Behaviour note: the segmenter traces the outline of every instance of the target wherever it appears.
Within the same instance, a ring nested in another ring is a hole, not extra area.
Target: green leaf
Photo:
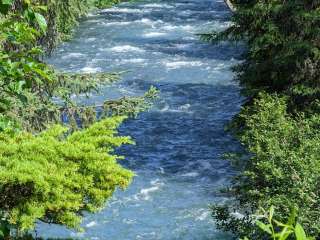
[[[256,221],[256,223],[260,229],[270,234],[272,234],[272,232],[269,224],[267,225],[260,221]]]
[[[285,240],[294,232],[291,230],[287,228],[289,227],[284,227],[280,233],[275,234],[275,238],[276,236],[278,240]]]
[[[270,210],[269,211],[269,215],[268,219],[270,223],[271,223],[274,213],[275,209],[274,206],[271,206]]]
[[[39,26],[43,33],[46,33],[47,28],[47,24],[46,20],[43,15],[42,15],[38,13],[34,13],[35,18]]]
[[[11,5],[13,4],[14,0],[2,0],[2,4]]]
[[[299,240],[307,240],[306,234],[302,226],[298,223],[297,223],[295,227],[295,231],[296,239]]]
[[[295,220],[296,222],[297,214],[298,209],[295,207],[294,206],[291,210],[291,211],[287,224],[289,225],[293,225],[294,227]]]

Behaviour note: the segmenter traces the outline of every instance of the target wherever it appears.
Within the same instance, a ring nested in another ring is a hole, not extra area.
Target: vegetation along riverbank
[[[220,41],[229,40],[236,42],[245,42],[247,46],[243,62],[233,68],[242,87],[242,92],[246,99],[241,111],[234,119],[231,128],[248,152],[247,157],[238,154],[234,157],[240,162],[241,172],[235,179],[231,188],[227,190],[235,199],[224,206],[218,205],[213,206],[213,215],[221,229],[234,232],[238,236],[248,236],[252,239],[263,239],[274,230],[268,222],[268,218],[263,218],[262,210],[275,206],[275,212],[271,211],[273,218],[282,222],[299,223],[309,235],[319,239],[320,235],[320,160],[320,106],[319,101],[320,85],[320,2],[315,0],[311,1],[259,1],[253,0],[247,1],[237,0],[233,2],[237,10],[232,17],[232,25],[223,32],[206,34],[202,38],[216,43]],[[284,231],[271,239],[291,239],[288,232]],[[283,229],[283,225],[273,220],[276,231]],[[261,220],[256,228],[254,223],[257,218]],[[304,233],[300,237],[296,239],[307,239]],[[291,234],[295,231],[291,228]]]
[[[106,200],[112,195],[116,188],[126,188],[135,174],[116,163],[121,157],[114,154],[113,150],[123,144],[130,144],[134,142],[128,137],[117,136],[117,128],[127,116],[134,116],[139,112],[148,108],[158,91],[152,87],[144,96],[114,100],[106,100],[102,106],[78,105],[72,96],[80,96],[99,91],[102,85],[111,83],[119,79],[119,74],[113,73],[86,74],[58,72],[41,60],[45,55],[51,52],[58,43],[71,37],[79,18],[95,8],[110,6],[118,1],[110,0],[83,1],[73,0],[59,1],[3,0],[0,3],[0,150],[0,238],[8,239],[19,236],[34,228],[37,221],[60,224],[79,229],[83,211],[93,212],[104,206]],[[99,111],[99,120],[96,116]]]
[[[58,44],[72,38],[74,30],[81,18],[91,11],[113,5],[118,0],[0,0],[0,239],[22,239],[33,230],[38,222],[62,225],[79,231],[84,213],[101,210],[117,188],[124,189],[131,183],[134,173],[117,162],[125,157],[116,154],[115,149],[126,144],[134,144],[132,138],[118,135],[118,128],[125,119],[149,108],[157,95],[157,89],[152,87],[142,96],[121,98],[114,100],[106,99],[99,106],[80,104],[74,99],[100,92],[103,86],[119,80],[122,73],[99,73],[59,72],[43,60],[46,55],[50,55]],[[320,239],[320,20],[320,0],[265,1],[251,0],[226,1],[233,10],[232,24],[224,31],[204,34],[203,39],[212,42],[229,41],[246,46],[241,63],[234,68],[245,101],[240,112],[230,124],[230,129],[247,151],[230,154],[239,172],[226,192],[229,200],[223,205],[212,205],[212,213],[217,227],[241,239],[294,239],[299,240]],[[194,36],[184,35],[193,28],[188,19],[201,14],[199,27],[211,12],[215,14],[224,2],[218,1],[215,9],[202,15],[194,1],[182,1],[177,4],[148,3],[134,8],[118,8],[126,17],[115,17],[120,30],[135,21],[137,32],[144,37],[143,44],[135,46],[134,34],[128,31],[120,44],[112,46],[114,53],[127,55],[126,49],[133,50],[135,58],[125,59],[137,64],[149,62],[158,68],[155,72],[151,65],[137,66],[147,73],[129,85],[150,84],[145,77],[158,78],[172,101],[162,101],[163,106],[148,123],[140,121],[140,135],[153,133],[155,138],[147,138],[133,157],[141,157],[143,161],[131,165],[142,165],[146,175],[142,180],[151,186],[141,185],[131,199],[131,212],[140,211],[143,215],[136,215],[133,220],[127,215],[120,220],[122,227],[133,230],[138,222],[142,227],[136,231],[136,238],[148,232],[159,239],[197,239],[198,235],[205,239],[222,232],[208,232],[214,228],[201,201],[217,184],[211,180],[232,176],[214,153],[220,156],[231,140],[218,141],[226,135],[222,128],[227,119],[219,115],[231,116],[231,107],[240,102],[223,97],[228,90],[233,98],[238,98],[238,89],[232,84],[224,86],[216,79],[226,75],[225,71],[210,73],[230,60],[220,50],[211,55],[206,55],[210,46],[193,41]],[[138,200],[151,204],[142,212]],[[148,163],[151,157],[158,160],[151,168]],[[161,210],[148,217],[144,216],[153,209]],[[158,195],[159,202],[152,202],[152,194]],[[202,7],[206,10],[211,1],[204,1]],[[153,8],[164,9],[152,15]],[[104,21],[103,35],[109,29]],[[193,221],[209,223],[205,225],[196,225]],[[217,14],[219,24],[224,15]],[[183,205],[186,200],[197,204]],[[127,203],[118,201],[122,208]],[[199,231],[193,226],[204,226]],[[219,105],[229,111],[220,111]],[[148,148],[148,153],[143,155],[144,148]],[[114,234],[120,235],[119,227]],[[33,233],[26,238],[35,238]],[[145,221],[134,221],[139,217]],[[159,233],[157,224],[162,225]],[[177,31],[178,35],[169,35]],[[217,172],[211,175],[215,167]]]

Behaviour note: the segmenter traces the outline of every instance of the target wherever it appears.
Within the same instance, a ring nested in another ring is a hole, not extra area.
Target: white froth
[[[196,217],[196,220],[199,221],[203,221],[207,219],[210,215],[210,212],[206,211],[204,212],[200,215]]]
[[[160,168],[160,173],[163,174],[165,174],[164,168],[160,167],[159,170]]]
[[[183,174],[180,176],[185,177],[195,177],[199,176],[199,173],[197,172],[191,172]]]
[[[111,51],[116,52],[142,52],[146,51],[140,48],[129,45],[123,45],[121,46],[117,46],[110,48]]]
[[[185,31],[190,31],[188,32],[195,30],[195,27],[191,25],[182,25],[184,26],[179,27],[181,26],[178,27]]]
[[[142,18],[141,20],[137,20],[134,22],[139,23],[140,23],[149,24],[147,25],[153,24],[153,21],[147,18]]]
[[[102,13],[116,12],[121,13],[137,13],[146,12],[146,10],[137,9],[131,8],[119,8],[113,7],[115,8],[109,8],[101,10]]]
[[[163,185],[164,187],[164,183],[159,180],[160,179],[155,179],[150,182],[152,187],[146,188],[141,189],[139,193],[135,195],[135,199],[139,199],[146,200],[146,201],[151,199],[151,194],[158,191]]]
[[[187,110],[192,106],[189,104],[185,104],[181,106],[178,108],[181,110]]]
[[[144,7],[151,8],[173,8],[173,6],[166,4],[161,4],[154,3],[150,4],[145,4]]]
[[[197,67],[202,65],[203,63],[199,61],[176,61],[174,62],[165,62],[164,64],[167,68],[168,69],[176,69],[184,67]]]
[[[175,47],[179,49],[184,49],[182,50],[190,49],[195,45],[191,43],[187,43],[189,44],[176,44]]]
[[[160,28],[167,31],[180,30],[188,32],[193,32],[195,29],[195,27],[191,25],[176,25],[178,26],[170,25],[166,25]]]
[[[150,193],[155,192],[159,190],[159,186],[152,186],[154,187],[146,188],[141,190],[139,196],[144,200],[150,200],[151,196],[150,197]]]
[[[143,63],[147,60],[146,59],[138,58],[134,58],[130,59],[123,59],[122,58],[121,63]]]
[[[97,41],[96,40],[96,38],[92,37],[93,38],[89,38],[85,39],[85,41],[86,43],[91,42]]]
[[[162,29],[164,30],[171,31],[177,29],[177,26],[169,25],[165,25],[167,26],[163,26]]]
[[[164,107],[160,109],[160,112],[165,112],[169,110],[170,106],[167,104],[166,103]]]
[[[143,34],[144,37],[149,38],[155,37],[159,37],[167,35],[167,33],[157,32],[151,32]]]
[[[87,224],[86,225],[87,228],[90,228],[97,225],[98,224],[94,221],[92,221]]]
[[[133,22],[102,22],[101,25],[106,26],[125,26],[130,24]]]
[[[81,72],[88,73],[94,73],[101,72],[102,70],[102,69],[98,67],[93,67],[87,66],[83,68],[82,67]]]
[[[85,57],[87,55],[80,53],[70,53],[65,55],[61,58],[63,59],[76,58],[78,58]]]

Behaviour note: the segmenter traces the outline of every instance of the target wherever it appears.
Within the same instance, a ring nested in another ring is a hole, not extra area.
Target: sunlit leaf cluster
[[[71,135],[67,134],[70,129],[56,125],[36,136],[26,132],[15,134],[4,132],[0,134],[0,211],[2,218],[19,230],[26,230],[33,229],[38,219],[44,222],[62,224],[74,228],[78,228],[84,211],[94,212],[103,207],[106,200],[110,197],[117,187],[124,188],[130,183],[133,173],[121,167],[117,162],[121,158],[113,153],[113,149],[123,144],[133,144],[131,138],[118,136],[116,129],[122,121],[124,117],[113,117],[101,121],[83,130],[75,132]]]

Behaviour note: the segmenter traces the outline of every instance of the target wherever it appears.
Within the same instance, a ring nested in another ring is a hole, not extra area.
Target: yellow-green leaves
[[[81,221],[81,211],[95,211],[103,207],[106,201],[117,188],[124,189],[129,185],[133,176],[132,172],[123,168],[117,161],[121,157],[113,154],[114,149],[124,144],[130,144],[134,142],[128,137],[117,136],[117,128],[124,118],[119,116],[105,119],[84,130],[77,131],[66,137],[69,129],[58,125],[51,127],[46,131],[36,136],[26,132],[22,132],[14,134],[0,133],[0,210],[6,221],[21,230],[25,231],[33,228],[36,221],[41,220],[65,225],[72,228],[78,228]]]
[[[310,238],[307,238],[306,234],[302,226],[298,223],[297,223],[294,230],[295,234],[297,240],[307,240]]]

